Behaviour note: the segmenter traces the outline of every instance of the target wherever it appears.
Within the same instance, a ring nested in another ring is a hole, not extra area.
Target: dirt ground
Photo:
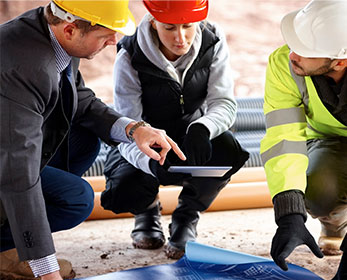
[[[69,259],[72,263],[78,278],[92,276],[133,268],[175,262],[165,256],[163,249],[147,250],[134,249],[131,243],[130,233],[134,222],[133,218],[125,218],[121,219],[112,219],[87,221],[71,230],[53,234],[58,257]],[[271,258],[269,254],[272,238],[276,228],[274,221],[272,208],[264,208],[260,209],[251,209],[213,212],[202,213],[198,227],[198,235],[197,242],[226,249],[264,257]],[[312,254],[306,246],[300,246],[289,256],[288,261],[308,269],[325,279],[331,279],[335,274],[339,261],[339,257],[326,257],[319,259]],[[320,226],[318,221],[308,218],[307,227],[316,239],[319,238]],[[168,237],[168,225],[171,219],[170,215],[166,215],[161,218],[166,237]]]
[[[304,6],[309,1],[299,0],[210,0],[210,7],[209,20],[220,24],[225,31],[231,54],[230,61],[233,71],[233,77],[235,81],[235,96],[258,96],[263,94],[265,70],[269,54],[283,43],[279,27],[280,20],[288,12]],[[77,277],[85,277],[137,267],[174,262],[165,257],[162,249],[151,251],[133,249],[129,235],[133,226],[133,219],[117,219],[88,221],[71,230],[54,234],[55,243],[58,257],[69,259],[72,263],[77,273]],[[276,228],[271,208],[260,209],[238,210],[222,212],[209,212],[202,214],[198,228],[199,234],[197,242],[260,256],[269,257],[271,240]],[[108,47],[93,60],[89,61],[85,60],[81,61],[81,70],[84,76],[87,86],[93,88],[99,98],[108,103],[112,102],[112,70],[116,52],[115,47]],[[310,253],[307,247],[298,247],[288,260],[311,270],[324,279],[331,279],[335,273],[339,262],[339,257],[327,257],[319,260]],[[0,1],[0,23],[5,21],[31,8],[48,3],[48,1]],[[142,2],[138,0],[130,0],[130,7],[138,23],[145,12]],[[307,225],[317,239],[319,236],[319,223],[315,220],[309,219]],[[162,220],[167,237],[167,228],[171,216],[164,216]]]

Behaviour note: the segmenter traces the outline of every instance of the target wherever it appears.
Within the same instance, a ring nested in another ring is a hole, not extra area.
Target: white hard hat
[[[290,49],[299,55],[305,57],[319,58],[320,57],[335,59],[347,59],[347,0],[313,0],[302,9],[289,13],[282,19],[281,26],[282,35]]]

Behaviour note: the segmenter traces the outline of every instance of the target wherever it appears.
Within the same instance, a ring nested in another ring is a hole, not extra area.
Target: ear
[[[334,71],[340,72],[338,71],[344,71],[347,67],[347,59],[336,59],[335,61],[335,65],[333,67]]]
[[[157,30],[156,21],[155,20],[151,20],[150,22],[153,29],[156,30]]]
[[[338,63],[338,65],[343,67],[347,67],[347,59],[341,59]]]
[[[73,23],[66,23],[63,28],[64,38],[67,40],[72,40],[72,39],[75,35],[77,32],[77,26]]]

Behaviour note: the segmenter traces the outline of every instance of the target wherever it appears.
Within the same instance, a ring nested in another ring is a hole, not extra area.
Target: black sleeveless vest
[[[195,120],[203,115],[201,107],[207,95],[207,87],[209,76],[210,67],[212,62],[214,50],[214,46],[220,39],[215,35],[213,27],[208,23],[202,25],[202,44],[197,57],[192,65],[186,74],[183,87],[166,72],[161,70],[150,61],[144,54],[140,48],[137,41],[137,31],[133,36],[127,37],[123,37],[117,45],[118,51],[123,48],[127,51],[131,58],[131,63],[133,67],[138,73],[139,79],[141,84],[142,92],[141,96],[143,109],[142,119],[146,121],[156,128],[164,129],[169,136],[178,142],[185,134],[186,129],[190,122]]]

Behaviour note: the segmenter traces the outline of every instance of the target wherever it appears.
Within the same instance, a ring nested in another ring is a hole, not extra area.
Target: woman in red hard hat
[[[183,186],[176,209],[172,215],[172,222],[169,226],[170,236],[165,252],[169,258],[180,258],[184,253],[186,241],[194,241],[197,235],[196,228],[200,212],[207,209],[221,190],[228,182],[231,176],[241,168],[249,156],[234,137],[229,129],[235,120],[236,114],[236,105],[233,93],[233,82],[230,69],[228,47],[223,33],[217,25],[202,21],[208,16],[208,0],[190,1],[154,1],[144,0],[144,4],[149,12],[142,20],[134,36],[125,37],[119,42],[114,74],[115,88],[115,107],[124,115],[148,123],[154,127],[162,129],[180,145],[187,157],[187,161],[183,162],[170,153],[164,165],[160,165],[143,154],[134,144],[121,144],[109,153],[105,167],[107,186],[101,197],[102,206],[117,213],[132,212],[135,216],[135,227],[131,235],[135,248],[154,249],[163,246],[165,240],[160,221],[160,204],[157,197],[159,185],[178,185]],[[194,177],[180,173],[172,173],[167,170],[170,165],[216,166],[233,166],[223,177]]]

